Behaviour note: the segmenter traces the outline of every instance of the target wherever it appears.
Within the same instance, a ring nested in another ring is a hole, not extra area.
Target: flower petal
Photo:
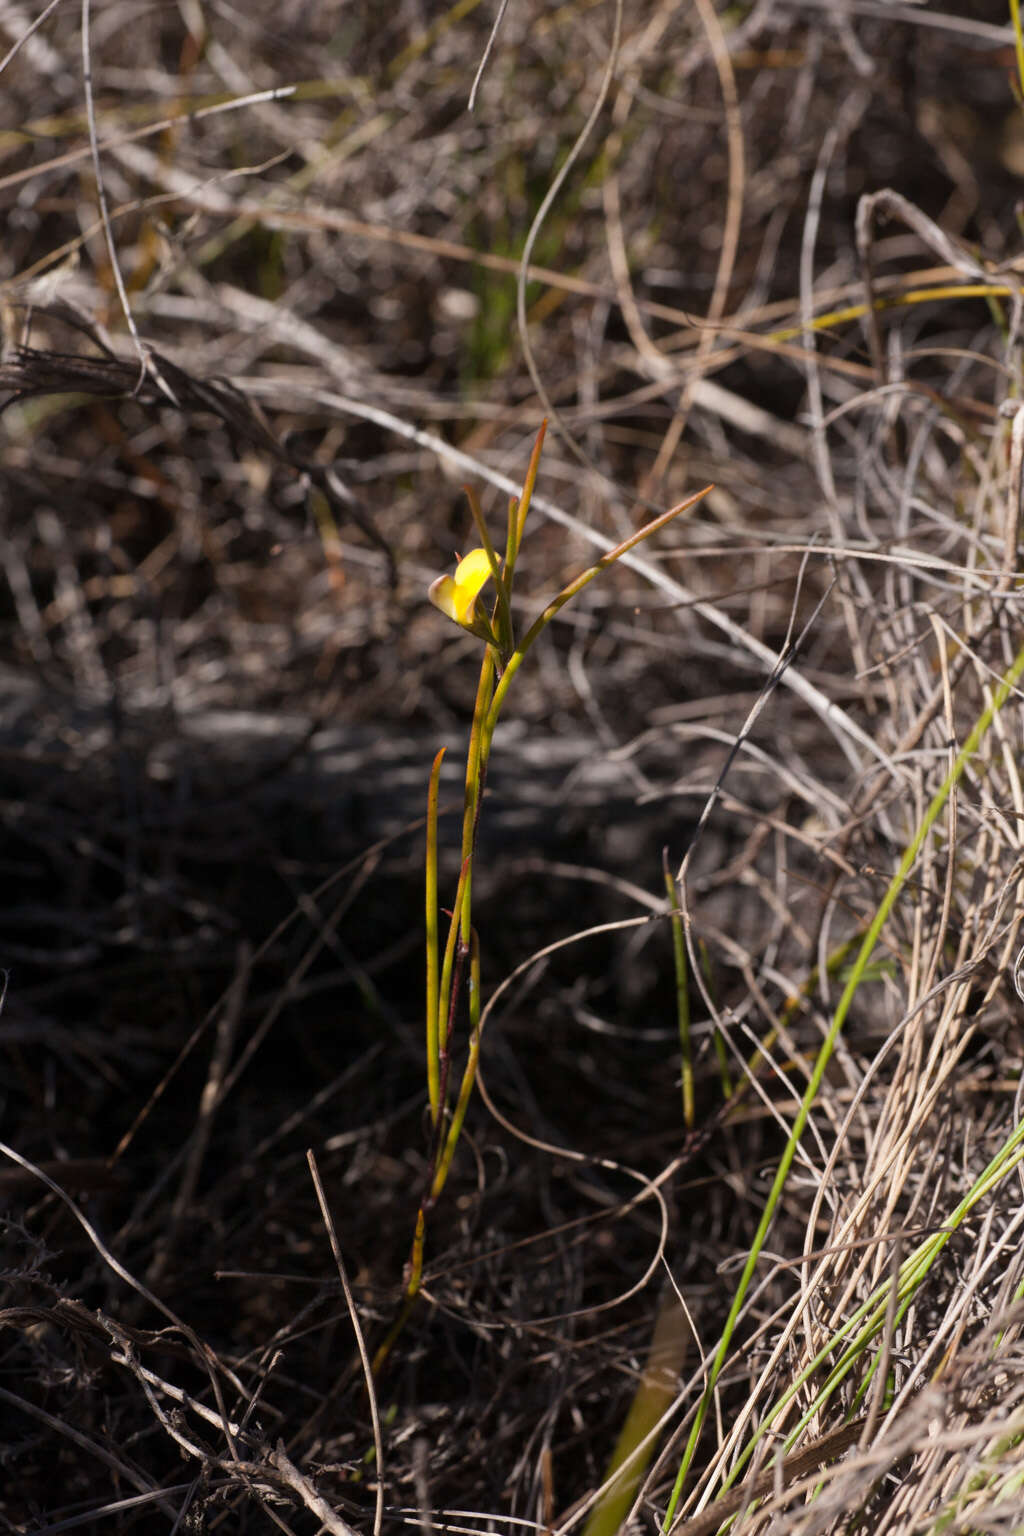
[[[428,598],[436,607],[454,621],[459,622],[456,605],[457,591],[455,582],[451,576],[446,574],[436,579],[428,589]]]
[[[428,587],[429,600],[455,622],[486,639],[492,639],[489,623],[475,611],[479,592],[492,575],[490,563],[486,550],[479,548],[470,551],[457,565],[454,577],[447,575],[438,578]]]
[[[458,564],[454,577],[456,614],[457,621],[464,624],[472,622],[476,599],[480,591],[492,574],[487,552],[480,547],[469,552]]]

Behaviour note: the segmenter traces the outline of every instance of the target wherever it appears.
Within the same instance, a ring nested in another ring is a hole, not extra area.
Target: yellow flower
[[[430,601],[459,625],[482,638],[493,641],[491,627],[485,615],[477,610],[478,594],[492,575],[488,554],[482,547],[473,550],[460,560],[453,577],[449,575],[441,576],[430,585],[428,592]]]

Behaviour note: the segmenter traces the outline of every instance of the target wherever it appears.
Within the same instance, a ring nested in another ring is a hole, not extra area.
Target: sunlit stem
[[[457,997],[453,996],[452,983],[460,932],[465,928],[465,940],[467,944],[472,887],[472,861],[482,788],[481,774],[486,770],[486,755],[483,751],[482,724],[492,697],[495,670],[494,653],[489,646],[482,663],[467,759],[461,865],[459,881],[453,907],[440,978],[437,1014],[439,1034],[443,1032],[445,1047],[450,1033]]]
[[[518,517],[519,499],[513,496],[509,501],[506,540],[506,553],[505,564],[506,578],[511,582],[514,569],[514,560],[511,555],[515,548],[518,526]]]
[[[475,849],[481,805],[490,749],[490,738],[485,735],[484,726],[493,699],[496,664],[494,648],[488,647],[482,665],[467,755],[462,851],[463,862],[466,867],[466,875],[461,897],[462,920],[461,925],[463,943],[468,946],[472,887],[472,861]]]
[[[429,782],[426,833],[426,868],[425,913],[426,935],[426,1056],[428,1091],[432,1124],[437,1125],[440,1110],[440,1086],[439,943],[438,908],[438,812],[441,768],[446,749],[442,748],[435,756]]]
[[[655,1449],[657,1429],[677,1395],[679,1374],[684,1366],[690,1336],[685,1314],[674,1292],[670,1291],[661,1303],[646,1364],[610,1462],[604,1489],[584,1528],[583,1536],[617,1536],[627,1519],[641,1481]]]
[[[451,1122],[431,1189],[431,1199],[436,1200],[444,1188],[461,1132],[470,1098],[474,1087],[480,1049],[481,983],[479,943],[476,931],[471,929],[470,942],[469,1009],[470,1023],[469,1052]]]
[[[418,1293],[422,1279],[422,1275],[425,1235],[425,1214],[422,1205],[417,1214],[417,1220],[406,1288],[406,1294],[410,1299]]]
[[[506,551],[506,571],[510,581],[517,559],[537,477],[542,449],[546,433],[547,422],[546,417],[542,422],[536,438],[524,481],[521,495],[510,510],[509,525],[509,536]]]
[[[394,1344],[404,1328],[412,1312],[419,1286],[419,1281],[417,1281],[417,1292],[406,1294],[403,1304],[396,1319],[375,1354],[372,1362],[371,1371],[374,1378],[378,1377],[389,1357]]]

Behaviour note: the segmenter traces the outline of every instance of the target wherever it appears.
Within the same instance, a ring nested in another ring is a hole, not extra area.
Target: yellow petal
[[[492,574],[487,552],[482,547],[471,551],[457,565],[454,577],[446,575],[435,580],[428,590],[428,597],[442,612],[464,627],[472,628],[476,620],[476,601],[480,591]]]
[[[486,551],[480,547],[471,551],[461,560],[456,568],[454,583],[457,594],[456,598],[457,620],[461,623],[471,622],[477,596],[484,585],[491,577],[491,567]]]
[[[490,562],[486,551],[482,548],[475,548],[462,558],[457,565],[454,579],[457,585],[473,586],[477,592],[491,575]]]
[[[456,585],[451,575],[443,575],[435,580],[428,589],[428,597],[431,602],[450,618],[458,622],[456,607]]]

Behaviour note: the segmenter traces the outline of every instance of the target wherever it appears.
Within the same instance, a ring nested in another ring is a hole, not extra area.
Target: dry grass
[[[583,1527],[661,1317],[682,1297],[688,1337],[635,1518],[682,1532],[910,1532],[1020,1530],[1022,1187],[1011,1144],[1020,1121],[1021,697],[1016,686],[958,761],[1020,651],[1020,114],[1005,7],[871,4],[509,4],[470,114],[466,103],[495,18],[492,7],[329,4],[41,5],[0,6],[3,72],[0,642],[5,993],[0,1530],[566,1531]],[[484,1093],[430,1232],[425,1293],[378,1384],[380,1455],[328,1227],[371,1348],[395,1316],[426,1159],[421,1028],[422,819],[432,753],[466,730],[478,647],[428,608],[426,586],[472,538],[460,484],[472,480],[497,528],[543,414],[552,424],[518,585],[541,600],[646,516],[715,481],[699,510],[567,609],[516,688],[494,756],[477,898],[487,998]],[[682,1129],[672,948],[660,859],[665,846],[680,882],[690,947],[698,1125]],[[722,1331],[816,1058],[823,1076],[725,1351]],[[854,994],[850,969],[908,847],[947,786]],[[843,1375],[825,1351],[874,1296],[876,1323]],[[695,1450],[677,1504],[671,1494],[689,1437]]]

